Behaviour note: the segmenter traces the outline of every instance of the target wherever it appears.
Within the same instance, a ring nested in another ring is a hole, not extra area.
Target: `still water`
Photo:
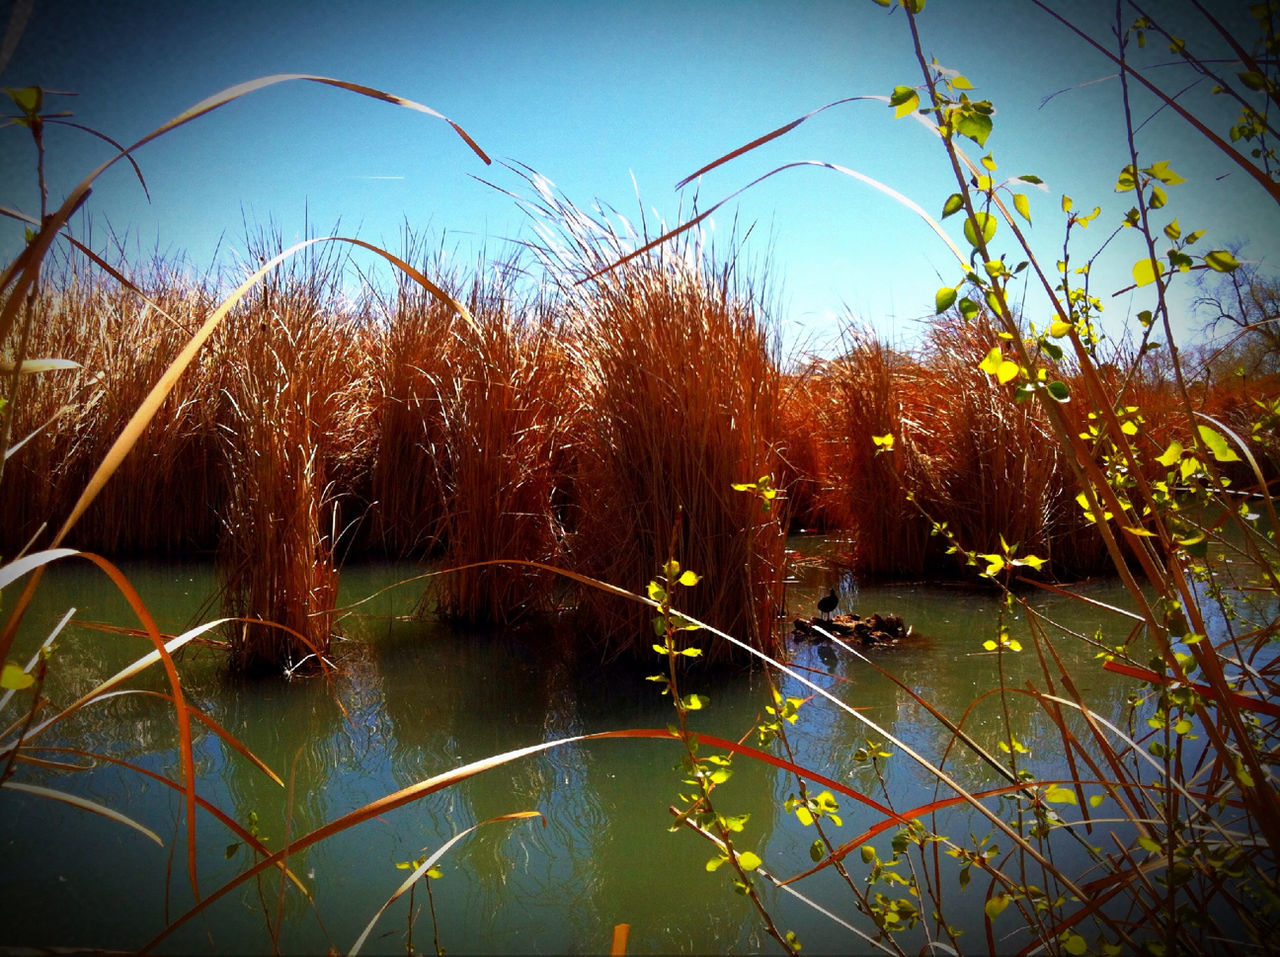
[[[157,946],[160,953],[259,953],[272,951],[273,926],[283,953],[344,952],[408,873],[395,864],[419,858],[475,822],[512,811],[537,810],[544,818],[486,825],[450,850],[432,887],[440,947],[451,953],[563,953],[608,951],[613,925],[630,923],[629,954],[775,950],[724,870],[706,871],[715,849],[688,829],[671,834],[669,808],[682,788],[679,744],[652,740],[605,740],[565,745],[506,765],[341,833],[291,858],[290,865],[314,893],[315,908],[269,875],[239,888]],[[210,714],[286,780],[283,790],[213,734],[197,729],[195,749],[200,794],[244,824],[252,818],[270,848],[400,788],[475,759],[539,742],[612,729],[665,727],[674,719],[669,701],[643,673],[576,667],[556,640],[540,634],[465,635],[430,622],[402,621],[419,599],[421,585],[406,585],[363,604],[337,649],[343,669],[338,678],[247,683],[226,679],[217,648],[187,646],[178,659],[189,701]],[[67,790],[126,812],[161,836],[163,848],[114,821],[25,794],[0,790],[0,944],[137,949],[191,905],[178,794],[125,768],[101,762],[76,774],[23,765],[17,779]],[[999,602],[984,593],[927,585],[863,587],[844,581],[842,610],[900,614],[917,637],[867,654],[955,721],[996,681],[996,658],[981,648],[994,629]],[[794,665],[911,747],[940,761],[951,735],[910,696],[860,661],[821,645],[795,644]],[[176,778],[178,763],[171,709],[159,699],[124,695],[88,707],[43,742],[93,750]],[[773,873],[788,876],[807,869],[814,834],[781,806],[796,784],[777,768],[738,758],[733,779],[715,792],[720,813],[751,813],[739,848],[756,850]],[[820,699],[805,706],[790,736],[799,761],[883,801],[875,770],[854,755],[874,733]],[[126,604],[98,569],[74,560],[50,568],[15,659],[25,660],[40,635],[73,605],[77,621],[134,624]],[[146,640],[73,624],[59,640],[46,692],[60,705],[148,650]],[[211,563],[125,564],[125,571],[164,630],[173,634],[217,613],[204,608],[214,587]],[[707,695],[710,707],[694,715],[694,729],[737,739],[753,727],[769,698],[760,676],[708,677],[693,673],[683,687]],[[867,950],[849,931],[761,882],[765,898],[811,953]],[[250,852],[208,814],[198,815],[200,887],[206,895],[247,867]],[[1112,718],[1123,713],[1125,687],[1096,663],[1095,649],[1073,637],[1055,640],[1098,710]],[[1015,696],[1014,735],[1031,750],[1028,766],[1040,776],[1055,777],[1053,725],[1038,708]],[[1044,595],[1034,606],[1079,634],[1125,634],[1124,619],[1081,603]],[[930,778],[900,752],[881,766],[893,807],[907,809],[939,796]],[[405,953],[410,913],[407,894],[383,915],[363,949],[368,953]],[[412,566],[368,565],[345,571],[342,598],[352,602],[419,571]],[[800,890],[864,929],[872,929],[830,870],[798,885]],[[793,609],[806,613],[832,580],[824,566],[806,566],[788,595]],[[965,718],[965,729],[989,749],[1002,737],[998,701],[990,697]],[[953,886],[954,923],[971,914],[967,943],[980,950],[982,893],[974,883],[967,902]],[[877,814],[846,799],[833,840],[848,840],[878,819]],[[432,923],[421,883],[414,896],[413,948],[433,951]],[[969,786],[990,780],[978,762],[953,748],[946,766]],[[1030,650],[1006,660],[1010,686],[1040,679]],[[937,823],[963,843],[983,822],[952,814]],[[1121,602],[1118,588],[1103,582],[1082,589],[1102,602]],[[133,684],[164,691],[163,673],[156,667]],[[783,680],[784,694],[807,695],[793,679]]]

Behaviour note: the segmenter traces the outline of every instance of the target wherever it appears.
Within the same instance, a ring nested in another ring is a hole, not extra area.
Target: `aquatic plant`
[[[996,659],[997,685],[987,695],[1002,705],[1001,733],[995,741],[978,741],[953,719],[910,692],[954,736],[939,760],[922,753],[781,662],[768,663],[867,727],[869,758],[914,761],[938,782],[939,799],[908,810],[882,806],[879,822],[835,847],[825,838],[814,844],[815,867],[783,881],[756,867],[757,874],[784,887],[841,862],[856,850],[867,870],[866,893],[849,881],[854,904],[875,926],[873,945],[884,952],[961,949],[959,931],[947,919],[950,886],[980,882],[987,952],[1015,932],[1032,948],[1069,952],[1212,952],[1224,945],[1262,947],[1280,925],[1275,867],[1280,841],[1280,804],[1274,756],[1280,728],[1271,645],[1277,633],[1277,516],[1268,483],[1247,441],[1192,404],[1177,352],[1169,351],[1175,435],[1161,448],[1129,386],[1140,369],[1107,370],[1100,356],[1096,298],[1088,295],[1088,268],[1044,270],[1027,238],[1034,174],[999,180],[989,140],[995,125],[993,104],[970,97],[971,82],[927,57],[919,31],[923,0],[899,0],[921,76],[918,83],[876,98],[935,137],[954,175],[955,191],[942,203],[942,218],[960,216],[963,247],[920,205],[846,167],[818,164],[879,188],[923,216],[956,256],[956,284],[936,291],[938,314],[955,307],[969,324],[988,317],[999,339],[975,326],[952,326],[962,347],[955,358],[989,387],[965,389],[959,417],[979,433],[952,468],[990,514],[974,524],[931,519],[949,551],[1004,591],[1004,607],[981,646]],[[1259,4],[1252,52],[1201,7],[1199,13],[1251,70],[1232,81],[1216,75],[1204,52],[1167,33],[1148,14],[1127,25],[1116,12],[1114,51],[1035,0],[1118,66],[1128,159],[1114,187],[1135,200],[1123,223],[1143,238],[1147,254],[1133,265],[1134,282],[1154,295],[1137,358],[1158,347],[1149,336],[1156,327],[1172,342],[1168,285],[1189,268],[1229,273],[1239,265],[1228,250],[1191,246],[1200,236],[1157,214],[1183,179],[1166,160],[1140,165],[1130,87],[1138,82],[1280,201],[1266,142],[1269,99],[1244,94],[1273,89],[1271,8]],[[1053,481],[1053,458],[1028,468],[1009,456],[1034,444],[1027,432],[1052,435],[1054,455],[1065,466],[1084,522],[1096,533],[1130,598],[1131,633],[1097,638],[1098,666],[1134,679],[1127,730],[1090,704],[1087,674],[1067,668],[1056,648],[1055,626],[1011,590],[1015,583],[1034,584],[1047,559],[1023,546],[1050,505],[1024,483]],[[1244,104],[1245,123],[1233,128],[1232,138],[1259,141],[1250,158],[1219,136],[1131,62],[1148,33],[1163,37],[1175,54]],[[1029,769],[1006,703],[1012,695],[1029,695],[1060,732],[1062,776],[1041,778]],[[1042,686],[1013,689],[1005,679],[1005,659],[1029,652],[1006,625],[1015,607],[1028,619]],[[1025,269],[1045,294],[1048,317],[1025,325],[1011,305],[1010,286]],[[977,758],[997,777],[996,787],[970,788],[946,768],[956,750]],[[936,832],[936,812],[955,805],[971,809],[970,841]],[[717,204],[621,258],[621,269],[716,212]],[[726,154],[694,173],[690,180],[796,128],[810,113]],[[1004,479],[989,488],[964,466],[983,463]],[[1063,196],[1067,235],[1088,220]],[[1275,427],[1266,406],[1251,424],[1255,436]],[[1085,855],[1087,870],[1069,870],[1067,846]],[[874,448],[894,449],[899,436],[873,435]],[[815,803],[803,796],[795,807],[815,822]],[[964,140],[988,151],[979,161],[969,158]],[[865,655],[831,637],[845,652],[874,667]],[[1227,469],[1246,477],[1241,498]],[[871,841],[891,832],[891,853]],[[1002,521],[1013,534],[986,537]],[[793,954],[800,941],[777,938]],[[1103,829],[1111,844],[1092,843]],[[1070,383],[1062,364],[1076,364]]]

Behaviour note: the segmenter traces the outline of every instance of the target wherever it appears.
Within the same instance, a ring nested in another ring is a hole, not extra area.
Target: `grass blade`
[[[383,913],[439,861],[450,848],[463,838],[483,825],[503,821],[537,817],[542,818],[545,827],[545,819],[541,813],[536,811],[522,811],[492,817],[467,828],[452,837],[439,848],[411,873],[380,908],[366,926],[348,953],[348,957],[356,957],[376,923]]]
[[[163,843],[155,832],[120,812],[84,798],[51,788],[9,780],[0,785],[5,788],[35,795],[64,803],[102,816],[132,828],[162,847]]]

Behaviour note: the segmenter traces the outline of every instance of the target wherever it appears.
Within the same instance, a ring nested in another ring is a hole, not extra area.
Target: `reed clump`
[[[229,320],[221,350],[225,493],[219,563],[227,615],[250,619],[234,626],[229,644],[232,670],[244,672],[272,672],[325,663],[333,629],[338,583],[336,552],[342,525],[338,506],[342,495],[330,477],[344,450],[337,445],[354,410],[367,403],[353,320],[333,316],[339,263],[308,257],[302,265],[280,270]]]
[[[436,400],[442,416],[442,443],[435,463],[443,494],[444,563],[455,570],[440,582],[437,610],[448,618],[472,625],[509,625],[529,612],[553,610],[559,589],[550,572],[519,564],[479,564],[511,559],[557,566],[565,562],[563,511],[556,506],[564,483],[558,470],[566,460],[564,449],[573,441],[572,427],[580,424],[568,365],[558,342],[555,315],[537,300],[523,300],[512,290],[516,264],[506,262],[475,278],[465,301],[473,323],[457,318],[442,347],[449,362],[449,376],[438,378]]]
[[[932,453],[937,441],[926,418],[928,372],[908,354],[888,347],[867,331],[852,330],[846,337],[846,346],[840,359],[827,363],[818,379],[823,395],[821,422],[829,451],[830,472],[826,495],[831,513],[840,515],[853,534],[851,560],[860,573],[872,576],[919,576],[935,565],[942,550],[930,534],[930,523],[912,497],[932,498],[937,480]]]
[[[6,463],[7,475],[0,494],[6,520],[0,535],[0,550],[11,555],[68,514],[78,493],[145,395],[205,316],[213,297],[206,283],[189,277],[175,265],[157,262],[137,272],[134,292],[113,281],[68,269],[40,296],[28,346],[28,357],[72,360],[79,367],[27,376],[13,408],[13,441],[27,440]],[[78,523],[72,541],[78,547],[114,554],[168,554],[213,548],[218,534],[213,504],[218,495],[216,425],[210,414],[217,386],[206,370],[183,377],[139,440],[138,446]]]
[[[449,304],[406,279],[397,282],[392,297],[365,303],[369,319],[364,333],[372,373],[368,423],[369,453],[365,475],[369,506],[365,543],[371,550],[398,557],[438,555],[444,536],[445,475],[442,469],[445,441],[445,425],[442,398],[454,373],[450,363],[456,352],[450,347],[459,318]],[[407,261],[425,261],[423,240],[406,235],[404,246]],[[461,284],[457,277],[445,277],[440,268],[443,257],[432,258],[433,273],[455,289]]]

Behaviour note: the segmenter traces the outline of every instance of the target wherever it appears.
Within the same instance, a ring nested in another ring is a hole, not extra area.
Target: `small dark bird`
[[[839,599],[834,589],[830,589],[829,594],[819,599],[817,603],[818,610],[824,618],[829,619],[832,612],[837,608]]]

